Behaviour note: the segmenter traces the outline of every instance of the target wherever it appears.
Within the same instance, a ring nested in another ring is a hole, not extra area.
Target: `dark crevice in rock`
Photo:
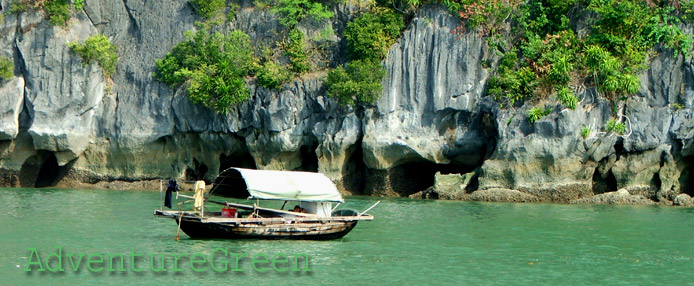
[[[140,28],[133,14],[131,9],[127,3],[127,0],[122,0],[124,6],[130,20],[130,26],[128,30],[130,34],[135,36],[138,41],[138,42],[142,42],[142,36]]]
[[[615,153],[617,157],[617,160],[619,160],[621,156],[625,153],[624,148],[624,139],[620,137],[617,141],[614,146]]]
[[[674,156],[679,156],[682,154],[683,146],[684,145],[682,141],[677,139],[671,138],[672,150],[671,154]]]
[[[655,198],[655,194],[661,189],[662,183],[662,182],[660,178],[660,172],[655,172],[657,173],[654,173],[652,178],[650,184],[652,187],[654,196],[652,197]]]
[[[116,92],[114,98],[114,114],[118,114],[119,102],[120,101],[119,94],[120,93]]]
[[[597,167],[593,175],[592,184],[593,194],[601,194],[607,192],[612,192],[617,190],[617,183],[616,178],[613,173],[611,169],[604,175],[600,174],[599,169]]]
[[[481,121],[482,132],[486,141],[486,145],[483,146],[484,150],[484,156],[481,160],[478,165],[481,167],[485,160],[489,159],[497,148],[498,138],[498,126],[493,114],[489,113],[483,113]]]
[[[19,124],[18,129],[20,133],[25,132],[32,126],[33,122],[33,109],[27,99],[26,94],[26,89],[24,93],[24,98],[22,106],[22,110],[20,111],[18,123],[19,121]]]
[[[30,128],[33,123],[33,106],[28,97],[27,90],[27,86],[28,78],[26,72],[26,63],[17,43],[15,40],[15,45],[14,47],[18,56],[19,64],[17,65],[24,80],[23,95],[23,100],[22,109],[19,115],[19,132],[25,132]]]
[[[345,189],[353,194],[364,194],[365,182],[365,173],[366,169],[363,157],[362,139],[360,138],[356,143],[347,150],[348,154],[349,154],[345,163],[342,169],[343,184]]]
[[[318,158],[316,152],[317,147],[318,149],[318,145],[315,141],[309,145],[305,145],[301,146],[300,151],[301,160],[302,160],[300,169],[301,171],[318,172]]]
[[[185,172],[185,176],[186,180],[191,181],[198,180],[202,180],[204,179],[206,174],[207,174],[208,168],[206,164],[202,163],[201,163],[195,158],[193,158],[193,168],[188,167]],[[208,183],[210,182],[205,182]]]
[[[96,26],[92,18],[89,14],[85,8],[86,7],[82,7],[82,12],[85,14],[87,18],[90,22],[92,26],[96,27]]]
[[[684,162],[684,167],[680,175],[679,179],[680,189],[680,193],[684,193],[690,196],[694,197],[694,155],[690,155],[692,156],[687,156],[682,159],[683,164]]]

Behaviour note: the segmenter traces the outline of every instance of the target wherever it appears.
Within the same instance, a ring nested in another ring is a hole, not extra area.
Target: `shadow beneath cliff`
[[[195,158],[193,158],[193,168],[188,167],[185,172],[185,179],[188,181],[204,180],[205,176],[208,172],[208,168],[206,164],[202,163],[201,163]],[[207,182],[205,183],[211,183],[209,182],[205,181]]]
[[[608,192],[612,192],[617,190],[617,182],[616,178],[611,169],[604,175],[599,172],[599,168],[596,168],[592,180],[592,190],[594,195],[600,194]]]
[[[252,169],[257,169],[256,163],[253,158],[249,152],[244,152],[235,152],[228,155],[222,153],[219,158],[220,166],[218,173],[220,173],[224,170],[233,167]]]
[[[38,176],[35,183],[35,187],[39,188],[44,187],[49,187],[54,185],[59,173],[59,166],[55,154],[51,152],[43,163],[38,173]]]
[[[318,145],[315,141],[309,145],[304,145],[300,147],[301,164],[300,171],[318,172],[318,158],[316,152],[317,147],[318,149]]]
[[[347,149],[347,154],[349,154],[342,170],[343,185],[345,189],[353,194],[364,194],[366,167],[363,158],[363,153],[362,142],[360,138],[354,145]]]
[[[427,189],[433,186],[435,182],[435,175],[438,171],[442,174],[465,174],[473,171],[479,166],[471,166],[460,164],[438,164],[426,161],[415,161],[399,165],[387,170],[380,170],[366,169],[366,180],[365,193],[368,195],[377,195],[381,196],[390,195],[396,195],[402,197],[406,197],[413,194]]]
[[[39,150],[36,154],[28,158],[23,164],[19,173],[19,177],[20,185],[24,187],[34,187],[38,188],[55,186],[67,173],[74,163],[74,160],[63,166],[59,166],[55,153],[53,152],[43,150]]]

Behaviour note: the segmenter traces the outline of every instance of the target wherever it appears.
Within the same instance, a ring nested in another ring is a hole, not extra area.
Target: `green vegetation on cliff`
[[[84,0],[16,0],[10,4],[10,9],[8,10],[12,13],[19,13],[24,12],[30,9],[36,9],[41,8],[45,10],[50,24],[56,26],[65,26],[72,15],[73,11],[81,10],[84,4]]]
[[[692,38],[680,29],[679,24],[691,17],[694,5],[689,1],[681,1],[681,6],[675,1],[607,0],[532,0],[528,1],[512,0],[481,0],[477,1],[444,1],[451,11],[462,19],[462,24],[458,31],[478,30],[488,41],[491,50],[503,55],[496,74],[488,83],[487,93],[504,106],[512,105],[536,97],[543,97],[556,92],[558,100],[567,107],[573,109],[577,102],[574,89],[595,86],[603,96],[613,101],[625,100],[639,89],[640,84],[637,73],[646,67],[650,58],[655,54],[654,48],[661,45],[677,54],[688,56],[692,46]],[[510,26],[512,36],[503,40],[501,36],[507,31]]]
[[[257,77],[257,82],[260,86],[271,89],[277,89],[281,88],[283,84],[289,81],[293,76],[293,74],[286,65],[281,64],[277,59],[276,51],[270,48],[265,48],[263,52],[262,63],[256,73]]]
[[[226,35],[220,32],[210,33],[211,30],[224,31],[222,12],[231,5],[223,1],[208,1],[190,0],[197,12],[206,21],[196,23],[198,32],[188,32],[186,41],[178,44],[170,53],[156,62],[155,78],[173,87],[185,85],[191,101],[203,104],[223,113],[227,112],[236,104],[250,97],[250,92],[245,83],[247,76],[256,76],[258,86],[277,90],[293,78],[316,68],[327,68],[331,55],[323,55],[323,51],[335,49],[334,32],[330,23],[324,20],[334,16],[325,5],[313,0],[258,0],[254,2],[258,10],[271,7],[270,12],[276,14],[279,22],[285,28],[276,33],[287,39],[270,43],[260,41],[254,44],[256,48],[252,47],[248,36],[239,31]],[[405,25],[403,15],[390,9],[369,4],[364,6],[366,11],[347,24],[344,37],[347,43],[347,54],[350,61],[342,67],[329,71],[326,84],[329,96],[336,97],[342,104],[353,104],[359,102],[369,103],[376,100],[382,89],[381,81],[385,75],[385,69],[381,63],[391,45],[396,41]],[[229,51],[233,44],[228,40],[231,35],[238,36],[242,34],[246,36],[235,42],[236,47]],[[406,5],[411,12],[419,5],[419,1],[407,1]],[[317,32],[321,35],[307,38],[305,32]],[[236,61],[237,56],[246,61]],[[308,27],[302,24],[307,19]],[[231,62],[244,65],[230,65]],[[385,2],[380,5],[391,5]]]
[[[370,103],[376,100],[383,87],[380,82],[386,73],[385,68],[382,67],[379,61],[367,59],[365,60],[355,60],[348,63],[345,68],[336,68],[328,73],[327,83],[329,95],[337,98],[341,104],[353,105],[357,102]]]
[[[566,107],[572,110],[574,110],[575,109],[578,102],[578,98],[575,94],[572,89],[571,89],[567,86],[561,86],[557,91],[557,97],[560,102]]]
[[[386,8],[375,8],[374,10],[363,14],[347,24],[344,36],[347,41],[349,57],[353,59],[375,59],[380,60],[386,57],[389,48],[400,36],[400,32],[404,27],[403,16],[390,9]]]
[[[363,14],[347,24],[344,36],[347,40],[348,53],[351,60],[344,68],[337,68],[330,71],[326,82],[328,95],[337,98],[341,104],[369,103],[374,102],[383,88],[381,82],[386,73],[385,69],[380,62],[386,57],[388,49],[400,37],[400,32],[404,27],[404,21],[401,15],[388,8],[377,8],[372,11]]]
[[[306,51],[305,37],[303,33],[297,29],[293,29],[289,31],[288,41],[285,47],[285,53],[289,58],[289,62],[291,66],[292,71],[300,74],[309,71],[310,69],[308,58]]]
[[[186,84],[188,96],[192,102],[199,103],[212,108],[221,113],[227,113],[234,105],[249,98],[251,93],[246,86],[245,77],[255,72],[258,67],[249,36],[240,30],[235,30],[226,34],[218,32],[210,33],[204,29],[196,32],[190,31],[186,33],[186,40],[178,44],[162,59],[156,61],[156,69],[155,77],[159,80],[172,86]]]
[[[277,89],[292,78],[292,74],[285,66],[280,64],[274,60],[266,60],[263,64],[259,69],[257,73],[257,81],[260,86],[273,89]]]
[[[588,138],[590,135],[592,131],[591,131],[590,127],[586,126],[583,126],[582,130],[581,128],[581,137],[584,139]]]
[[[14,67],[14,65],[13,60],[6,56],[0,56],[0,82],[4,81],[2,80],[7,80],[13,77]]]
[[[70,17],[72,12],[70,2],[67,0],[53,0],[45,2],[44,7],[48,15],[50,23],[55,26],[65,26]]]
[[[462,21],[457,33],[475,31],[486,39],[490,50],[501,58],[486,86],[486,94],[493,97],[502,107],[516,106],[532,99],[556,98],[557,102],[570,109],[575,109],[579,103],[578,95],[587,88],[595,87],[602,96],[613,101],[615,106],[639,90],[640,84],[637,74],[645,68],[658,47],[663,47],[676,54],[689,55],[693,39],[678,27],[682,21],[694,21],[694,5],[691,0],[680,3],[667,1],[615,0],[456,0],[434,1],[408,0],[403,1],[379,0],[374,3],[359,2],[359,7],[365,11],[346,24],[343,37],[346,42],[346,56],[349,62],[328,72],[326,80],[327,94],[345,104],[370,103],[376,100],[382,89],[381,82],[386,72],[380,62],[385,58],[390,47],[399,38],[404,27],[406,15],[412,15],[424,2],[441,3]],[[256,75],[260,86],[277,89],[293,77],[316,68],[316,39],[306,39],[307,28],[299,25],[307,19],[314,24],[334,16],[325,3],[312,0],[258,0],[254,2],[258,9],[268,8],[285,28],[277,34],[287,38],[275,45],[266,43],[260,47],[272,47],[273,55],[260,61],[253,56],[260,54],[257,48],[247,50],[254,66],[234,77],[237,87],[240,82],[239,77]],[[225,100],[217,99],[219,91],[224,91],[220,79],[207,81],[206,78],[217,78],[218,59],[207,60],[204,66],[194,67],[190,66],[180,69],[171,63],[173,58],[168,56],[157,63],[157,75],[163,82],[180,84],[188,80],[194,80],[188,88],[197,103],[204,98],[219,111],[229,109],[220,107],[220,102],[235,103],[248,96],[244,90]],[[200,15],[208,21],[200,25],[203,31],[218,23],[209,21],[219,18],[233,2],[190,0]],[[615,108],[616,114],[624,108]]]
[[[105,76],[109,76],[115,72],[118,59],[116,46],[112,44],[106,35],[96,35],[90,37],[82,44],[75,42],[68,43],[68,47],[76,54],[82,58],[85,64],[97,63],[103,69]]]
[[[538,107],[530,109],[527,113],[527,117],[528,121],[532,124],[543,117],[548,115],[552,112],[552,108],[545,108]]]
[[[606,123],[605,130],[606,132],[617,133],[615,134],[623,135],[626,131],[626,125],[623,123],[619,122],[615,119],[611,119]]]
[[[302,20],[306,18],[310,18],[317,20],[327,19],[333,17],[333,13],[327,10],[326,7],[317,1],[309,0],[274,0],[269,2],[272,6],[271,11],[279,15],[279,22],[287,28],[294,28]]]
[[[223,14],[223,13],[226,8],[226,0],[189,0],[194,6],[198,14],[202,17],[207,20],[211,20],[216,18]]]

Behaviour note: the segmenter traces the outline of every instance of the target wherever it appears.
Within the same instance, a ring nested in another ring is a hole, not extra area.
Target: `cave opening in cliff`
[[[679,181],[681,187],[680,192],[688,195],[694,197],[694,155],[691,156],[687,156],[683,158],[681,162],[685,163],[684,164],[684,168],[680,174]]]
[[[442,174],[464,174],[474,170],[476,166],[469,166],[462,164],[438,164],[426,161],[416,161],[403,164],[390,169],[388,175],[390,187],[401,196],[408,196],[417,192],[422,191],[434,186],[435,180],[435,175],[438,171]]]
[[[54,186],[58,177],[60,170],[56,156],[53,152],[48,152],[46,157],[38,172],[35,184],[37,188]]]
[[[656,193],[660,190],[660,189],[662,185],[662,182],[660,178],[660,174],[661,173],[658,172],[654,173],[650,183],[655,194]]]
[[[363,151],[361,139],[347,150],[348,154],[349,154],[345,163],[342,169],[343,185],[346,190],[354,194],[364,194],[365,184],[365,177],[366,167],[363,158]]]
[[[608,172],[604,178],[603,178],[598,169],[600,168],[596,168],[592,180],[592,186],[593,194],[601,194],[607,192],[612,192],[617,190],[617,183],[616,178],[613,173],[611,169]]]
[[[208,170],[207,164],[201,163],[195,158],[193,158],[193,170],[189,167],[187,168],[185,173],[186,179],[186,180],[190,181],[199,180],[204,180]]]
[[[318,145],[316,141],[313,144],[301,146],[300,151],[301,160],[301,164],[300,171],[318,172],[318,158],[316,152]]]
[[[624,139],[620,138],[618,138],[618,139],[614,146],[615,153],[617,157],[617,160],[619,160],[621,156],[625,153],[624,148]]]
[[[64,175],[69,167],[67,165],[64,167],[60,167],[54,153],[49,151],[39,150],[39,151],[25,160],[19,172],[19,185],[25,187],[46,187],[55,186],[60,177]]]
[[[238,151],[230,154],[231,155],[220,154],[219,160],[220,164],[219,173],[229,168],[234,167],[250,169],[257,169],[255,161],[249,152]]]

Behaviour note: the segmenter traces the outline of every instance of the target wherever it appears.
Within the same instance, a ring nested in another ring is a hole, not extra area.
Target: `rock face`
[[[694,194],[694,71],[691,60],[675,57],[663,49],[641,75],[642,89],[627,103],[624,113],[630,117],[628,137],[600,132],[611,115],[611,105],[589,88],[580,94],[581,101],[575,110],[564,109],[548,100],[554,112],[531,125],[524,117],[531,104],[511,110],[501,108],[483,93],[491,71],[485,67],[498,59],[487,53],[486,41],[475,33],[459,34],[451,33],[460,23],[441,6],[423,6],[410,22],[383,62],[387,70],[380,99],[372,105],[344,107],[325,95],[324,71],[307,74],[274,91],[258,87],[250,80],[252,98],[234,108],[227,116],[188,101],[183,88],[173,89],[153,79],[154,62],[165,55],[199,19],[189,1],[86,1],[84,9],[74,14],[67,28],[49,26],[42,11],[6,14],[0,26],[0,53],[15,60],[15,77],[0,83],[0,186],[72,186],[117,181],[141,181],[165,178],[212,180],[220,170],[233,166],[253,168],[319,171],[329,176],[344,193],[490,201],[622,202],[623,193],[609,193],[621,189],[629,193],[627,201],[685,202],[680,193]],[[107,35],[118,48],[119,62],[116,73],[108,80],[97,65],[86,65],[66,47],[66,42],[81,41],[96,33]],[[256,45],[275,45],[280,27],[274,14],[254,7],[251,1],[243,1],[235,19],[224,28],[245,30]],[[346,23],[360,11],[357,7],[342,4],[334,6],[332,49],[325,57],[335,65],[343,61],[344,42],[339,38]],[[314,23],[300,23],[299,28],[312,35],[317,31]],[[584,125],[593,130],[587,138],[580,137]],[[0,0],[0,7],[9,7],[9,0]],[[671,107],[676,103],[685,107],[679,110]]]
[[[437,199],[458,200],[466,199],[467,192],[469,192],[476,189],[477,182],[474,180],[478,178],[478,172],[472,172],[461,175],[459,174],[443,174],[437,172],[434,178],[434,182],[433,186],[424,191],[418,192],[409,196],[411,198]]]
[[[694,204],[694,203],[689,195],[685,194],[680,194],[676,196],[673,202],[674,205],[689,207],[693,206]]]
[[[430,181],[436,171],[442,169],[459,171],[469,171],[476,168],[494,146],[493,134],[485,134],[485,128],[492,120],[484,120],[488,110],[487,105],[482,102],[484,83],[488,77],[487,71],[478,65],[486,56],[485,40],[468,33],[460,38],[451,32],[460,24],[444,10],[432,7],[421,11],[412,21],[400,40],[391,48],[386,60],[387,75],[384,81],[384,90],[375,107],[365,110],[362,145],[365,166],[371,170],[366,192],[372,194],[395,194],[406,195],[426,188],[406,178],[416,176],[428,176]]]
[[[0,86],[0,140],[10,140],[16,138],[19,132],[19,116],[24,104],[24,97],[22,96],[24,87],[24,80],[20,77],[16,77]]]

